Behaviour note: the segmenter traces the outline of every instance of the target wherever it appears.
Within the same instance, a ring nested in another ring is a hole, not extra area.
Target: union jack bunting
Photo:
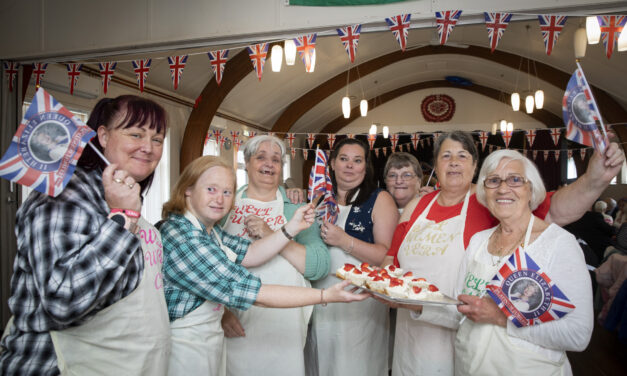
[[[310,174],[308,189],[308,201],[312,202],[321,195],[323,196],[322,200],[316,208],[316,218],[320,221],[327,221],[334,224],[336,222],[338,213],[338,207],[333,193],[333,189],[327,166],[327,156],[323,150],[317,149],[316,151],[315,162]]]
[[[387,23],[395,38],[399,44],[402,51],[404,52],[406,48],[408,31],[410,27],[411,14],[402,14],[389,18],[385,19]]]
[[[613,15],[611,16],[597,16],[601,31],[601,38],[605,47],[606,53],[608,60],[610,58],[614,50],[615,45],[627,21],[627,16],[617,16]]]
[[[557,285],[520,246],[515,251],[503,265],[486,287],[488,293],[507,317],[518,327],[536,325],[559,319],[575,309],[575,307]]]
[[[354,25],[336,29],[338,34],[352,64],[355,58],[359,38],[361,29],[361,25],[360,24]]]
[[[305,66],[307,72],[312,72],[312,63],[315,58],[315,47],[317,36],[316,32],[313,34],[306,35],[293,39],[295,43],[297,51]]]
[[[238,138],[234,138],[233,143],[235,147],[235,152],[237,153],[239,150],[242,144],[242,140],[241,140]]]
[[[315,133],[307,133],[307,139],[309,147],[309,148],[313,148],[313,147],[315,140]]]
[[[578,151],[580,152],[581,161],[583,162],[585,160],[587,152],[587,149],[586,148],[582,148]]]
[[[335,143],[336,138],[335,134],[327,134],[327,138],[330,150],[331,149],[333,149],[334,141]]]
[[[444,45],[448,39],[451,32],[461,16],[462,10],[453,10],[449,11],[436,12],[436,22],[438,34],[439,35],[440,45]]]
[[[570,149],[568,150],[567,151],[568,159],[571,159],[573,156],[573,151],[574,150]]]
[[[374,148],[375,155],[378,159],[380,152],[380,148],[376,148],[375,150]]]
[[[554,153],[555,158],[556,162],[559,162],[559,159],[561,155],[561,151],[559,150],[555,150]]]
[[[268,48],[268,43],[262,43],[254,45],[248,46],[247,49],[255,71],[260,82],[262,76],[263,70],[264,65],[266,60]]]
[[[303,159],[306,160],[307,160],[308,152],[310,150],[306,149],[302,149],[303,155]]]
[[[392,151],[393,152],[395,151],[398,143],[399,138],[399,134],[397,133],[392,133],[389,138],[391,143]]]
[[[374,144],[376,140],[377,136],[376,134],[368,134],[368,135],[367,139],[369,144],[370,150],[373,150]]]
[[[561,129],[555,128],[553,128],[550,132],[550,134],[553,139],[555,146],[558,146],[559,140],[561,133]]]
[[[485,146],[489,137],[489,132],[481,131],[479,135],[479,138],[481,142],[483,152],[485,150]]]
[[[171,76],[173,84],[174,90],[177,90],[180,81],[183,73],[184,68],[188,58],[188,55],[170,56],[169,55],[168,60]]]
[[[502,132],[502,137],[505,143],[507,149],[509,146],[509,144],[511,140],[512,134],[512,132],[506,131],[504,132]]]
[[[233,139],[233,140],[237,140],[239,137],[240,132],[239,131],[235,131],[231,130],[230,133],[230,134]]]
[[[41,85],[41,81],[43,78],[45,74],[47,67],[48,63],[33,63],[33,74],[34,74],[36,78],[35,82],[36,84],[36,88],[37,88]]]
[[[249,137],[248,135],[249,139],[250,139],[256,136],[257,132],[255,131],[249,131]]]
[[[19,71],[19,64],[14,62],[7,62],[5,61],[3,65],[4,65],[4,70],[6,78],[8,82],[8,86],[10,93],[13,89],[13,87],[15,79]]]
[[[433,138],[434,142],[437,141],[437,140],[441,135],[443,133],[439,132],[434,132],[433,134]]]
[[[78,79],[82,69],[82,64],[79,64],[73,63],[71,64],[66,64],[67,71],[69,82],[70,90],[70,94],[73,95],[73,91],[78,81]]]
[[[69,181],[86,144],[96,133],[50,95],[43,88],[39,87],[31,104],[25,113],[16,133],[13,137],[8,149],[0,161],[0,177],[30,187],[39,192],[55,197],[61,193]]]
[[[494,52],[501,38],[511,19],[512,15],[511,13],[491,13],[485,12],[484,14],[486,23],[486,27],[488,31],[489,40],[490,44],[491,52]]]
[[[418,149],[418,146],[417,146],[420,139],[420,137],[419,133],[416,132],[411,135],[411,141],[413,145],[415,151],[416,150]]]
[[[224,136],[220,136],[218,142],[220,149],[222,149],[226,141],[228,141],[228,137]]]
[[[210,139],[210,134],[211,133],[207,132],[205,138],[204,143],[205,147]]]
[[[546,162],[548,158],[549,152],[546,150],[544,150],[543,153],[543,158],[544,162]]]
[[[117,66],[117,62],[106,62],[102,63],[99,63],[99,69],[102,80],[103,93],[106,95],[108,90],[108,86]]]
[[[556,43],[560,33],[564,26],[567,19],[567,16],[551,15],[539,15],[538,17],[547,55],[550,55],[554,46]]]
[[[383,155],[386,156],[387,156],[387,147],[383,147],[382,149],[383,151]]]
[[[229,49],[225,49],[223,50],[219,50],[208,52],[208,55],[213,72],[218,86],[220,85],[223,75],[228,56]],[[261,64],[261,70],[263,70],[263,61]],[[255,71],[257,68],[253,60],[253,64],[255,67]],[[265,61],[265,54],[262,60]],[[259,73],[258,73],[259,80],[261,77]],[[267,54],[267,45],[265,51]],[[251,50],[249,46],[249,55]],[[252,61],[252,55],[251,58]]]
[[[293,147],[293,143],[295,139],[295,137],[294,133],[288,133],[286,134],[286,138],[288,141],[288,145],[291,149]]]
[[[355,134],[350,133],[348,134],[347,135],[348,138],[353,139],[355,138]]]
[[[598,128],[597,123],[601,117],[592,95],[592,93],[581,68],[577,68],[569,80],[562,102],[563,120],[566,126],[566,138],[583,145],[592,146],[601,151],[605,150],[607,142],[601,133]]]
[[[217,143],[219,144],[221,136],[222,136],[221,132],[222,131],[218,129],[214,129],[213,132],[214,138],[215,138]]]
[[[292,148],[290,148],[291,159],[292,158],[293,160],[296,156],[296,149]]]
[[[526,136],[528,143],[529,147],[531,148],[534,142],[536,135],[536,131],[532,129],[528,129],[530,130],[526,130]]]
[[[152,59],[141,59],[132,61],[132,63],[137,80],[140,92],[144,91],[145,82],[149,71]]]
[[[533,160],[535,161],[537,157],[538,152],[537,150],[533,150],[532,152]]]

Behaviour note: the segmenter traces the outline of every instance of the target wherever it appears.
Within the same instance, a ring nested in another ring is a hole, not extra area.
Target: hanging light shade
[[[541,109],[543,108],[544,98],[544,94],[543,90],[537,90],[535,93],[535,106],[537,109]]]
[[[316,51],[314,47],[312,54],[310,67],[306,67],[306,72],[309,73],[313,73],[314,71],[315,66],[316,62]]]
[[[363,117],[367,116],[368,108],[368,104],[367,100],[363,99],[360,102],[360,113],[362,117]]]
[[[495,121],[492,125],[492,133],[495,134],[496,134],[496,133],[498,129],[499,124],[496,122]]]
[[[526,113],[529,114],[533,113],[534,105],[534,97],[531,95],[527,95],[525,101],[525,103]]]
[[[580,59],[584,57],[586,52],[587,42],[586,30],[583,28],[578,28],[575,33],[574,38],[574,51],[576,59]]]
[[[617,42],[617,50],[620,51],[627,51],[627,27],[624,27],[622,32],[621,32]]]
[[[601,31],[600,26],[598,20],[596,16],[590,16],[586,18],[586,29],[587,39],[589,44],[595,44],[599,43],[600,39]]]
[[[282,64],[283,56],[283,48],[279,45],[274,45],[272,48],[271,53],[272,72],[280,72]]]
[[[377,134],[377,126],[376,124],[372,124],[370,128],[369,133],[370,135],[374,135]]]
[[[285,40],[284,44],[285,52],[285,56],[286,64],[291,66],[295,64],[296,51],[296,47],[295,42],[291,39],[287,39],[289,40]]]
[[[389,128],[388,126],[384,126],[383,129],[383,136],[386,140],[388,138],[389,134]]]
[[[351,107],[350,103],[350,99],[348,96],[344,96],[342,100],[342,110],[344,118],[348,119],[349,118],[350,118]]]
[[[500,128],[501,132],[506,132],[507,130],[507,121],[505,120],[501,120],[499,123]]]
[[[511,102],[513,111],[519,111],[520,107],[520,97],[519,93],[515,92],[511,94]]]
[[[507,125],[507,132],[509,133],[513,132],[513,124],[512,122],[508,122]]]

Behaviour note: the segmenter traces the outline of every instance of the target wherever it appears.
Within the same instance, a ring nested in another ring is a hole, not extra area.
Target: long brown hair
[[[232,172],[232,168],[217,157],[211,156],[204,156],[196,159],[189,164],[184,170],[173,189],[170,200],[163,205],[162,214],[162,219],[167,219],[169,214],[184,214],[187,208],[186,203],[186,190],[190,187],[194,186],[202,174],[209,169],[213,167],[223,167]],[[235,177],[233,173],[233,189],[235,192]]]

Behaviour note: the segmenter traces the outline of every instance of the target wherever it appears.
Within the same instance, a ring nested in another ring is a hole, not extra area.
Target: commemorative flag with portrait
[[[605,133],[601,121],[601,116],[594,100],[591,89],[586,80],[582,69],[579,65],[569,80],[562,102],[563,120],[566,127],[566,138],[583,145],[591,146],[600,151],[604,151],[608,142],[606,138],[599,130],[598,125],[602,127],[603,133]]]
[[[576,308],[554,282],[522,248],[518,247],[488,284],[485,289],[489,295],[496,303],[504,314],[518,327],[535,325],[559,319]]]
[[[316,206],[316,218],[329,222],[334,224],[337,218],[338,212],[337,204],[333,192],[332,183],[328,172],[326,155],[324,151],[320,149],[316,149],[315,162],[310,174],[308,189],[308,201],[311,202],[313,201]]]
[[[32,188],[42,193],[55,197],[61,193],[69,181],[87,142],[96,135],[94,131],[46,92],[43,88],[38,88],[33,101],[25,113],[22,121],[8,149],[0,161],[0,177]]]

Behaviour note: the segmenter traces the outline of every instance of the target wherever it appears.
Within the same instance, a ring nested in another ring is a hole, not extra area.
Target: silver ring
[[[113,178],[114,182],[122,184],[123,182],[123,180],[118,178],[114,178],[114,180]]]

